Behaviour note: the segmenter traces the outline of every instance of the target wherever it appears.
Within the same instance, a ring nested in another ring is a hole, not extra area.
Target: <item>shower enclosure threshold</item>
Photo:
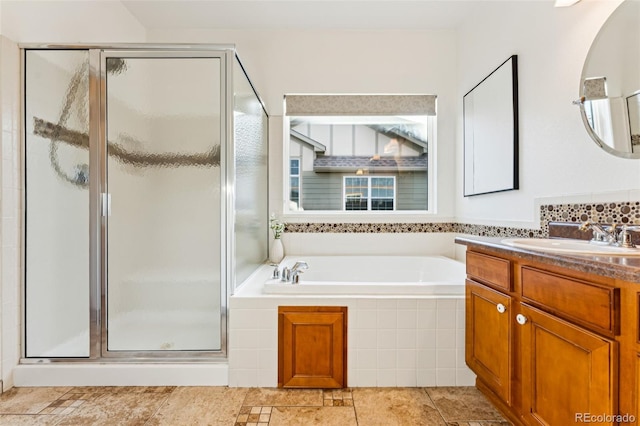
[[[228,386],[228,363],[156,363],[150,364],[134,363],[102,364],[82,363],[64,364],[60,363],[52,364],[24,364],[16,366],[13,371],[15,387],[60,386]]]

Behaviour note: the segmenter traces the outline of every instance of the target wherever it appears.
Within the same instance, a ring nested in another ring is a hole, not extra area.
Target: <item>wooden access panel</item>
[[[278,386],[286,388],[342,388],[346,386],[347,352],[347,307],[321,306],[280,306],[278,312],[279,339],[278,358]]]

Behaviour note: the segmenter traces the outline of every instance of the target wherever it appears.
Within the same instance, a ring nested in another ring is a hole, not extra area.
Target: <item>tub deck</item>
[[[295,262],[303,260],[309,264],[309,269],[302,273],[298,284],[283,282],[278,279],[270,279],[264,282],[263,292],[267,294],[336,295],[464,295],[465,268],[463,263],[441,256],[288,256],[280,263],[279,268],[287,267],[291,268]]]

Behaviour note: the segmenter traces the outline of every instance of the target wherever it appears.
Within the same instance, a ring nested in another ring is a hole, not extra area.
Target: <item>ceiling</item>
[[[483,0],[223,0],[121,0],[121,2],[146,29],[310,29],[402,29],[406,30],[421,29],[447,29],[456,28],[478,8],[496,2]]]

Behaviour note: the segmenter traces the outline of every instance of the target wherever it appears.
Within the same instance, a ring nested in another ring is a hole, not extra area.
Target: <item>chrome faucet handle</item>
[[[305,272],[302,270],[294,270],[291,275],[291,283],[294,284],[299,284],[300,277],[300,273],[301,274]]]
[[[291,270],[287,267],[286,266],[282,269],[281,278],[281,282],[289,282],[291,277]]]
[[[279,265],[274,263],[273,263],[269,265],[273,267],[275,267],[274,268],[271,279],[279,279],[280,277],[280,272]]]
[[[632,236],[630,230],[640,229],[638,226],[634,226],[622,225],[622,229],[619,233],[617,239],[617,245],[621,247],[630,248],[635,248],[636,246],[632,240]]]

